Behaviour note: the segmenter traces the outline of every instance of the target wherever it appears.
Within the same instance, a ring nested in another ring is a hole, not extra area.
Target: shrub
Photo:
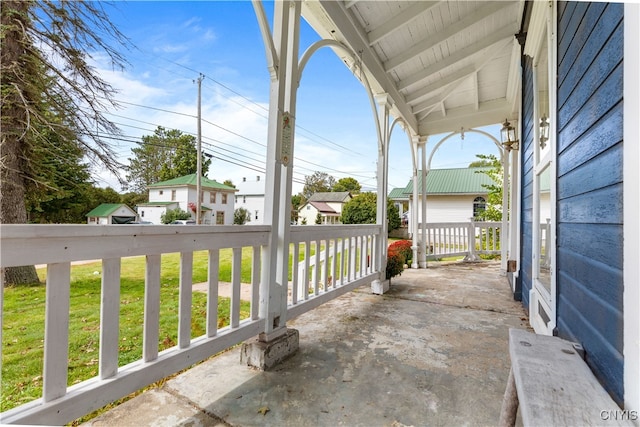
[[[399,252],[403,256],[405,264],[410,264],[413,256],[412,243],[410,240],[401,240],[394,242],[389,246],[389,250],[393,249]]]
[[[401,253],[397,250],[393,248],[389,247],[388,249],[387,256],[386,275],[386,279],[390,279],[395,276],[400,275],[404,269],[405,259]]]

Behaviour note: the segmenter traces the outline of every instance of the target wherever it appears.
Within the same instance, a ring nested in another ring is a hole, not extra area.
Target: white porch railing
[[[294,317],[363,284],[379,278],[378,272],[380,263],[375,259],[376,245],[388,242],[385,238],[382,242],[379,238],[381,227],[376,225],[343,225],[339,226],[300,226],[292,227],[291,240],[293,244],[292,259],[297,260],[303,255],[303,261],[293,262],[292,279],[289,289],[289,299],[288,318]]]
[[[479,254],[500,254],[501,222],[493,222],[471,221],[470,222],[450,223],[426,223],[426,240],[427,260],[433,260],[446,257],[464,256],[470,260],[476,260]],[[423,236],[420,230],[418,236]]]
[[[220,352],[265,330],[264,319],[259,318],[261,249],[269,243],[270,226],[175,226],[1,225],[0,267],[47,264],[44,341],[43,393],[40,398],[0,414],[2,424],[64,424]],[[376,244],[381,244],[379,226],[309,226],[291,227],[292,259],[303,261],[293,263],[287,318],[295,317],[358,286],[379,278]],[[68,387],[69,332],[71,281],[71,262],[84,260],[102,260],[99,371],[97,376]],[[118,367],[121,261],[123,257],[146,255],[143,326],[141,359]],[[165,313],[160,313],[161,254],[180,252],[180,269],[177,346],[159,352],[159,321]],[[208,290],[205,335],[191,337],[193,252],[208,250]],[[232,249],[232,285],[229,326],[218,328],[218,275],[221,249]],[[248,318],[241,319],[240,313],[242,248],[252,249],[251,311]]]

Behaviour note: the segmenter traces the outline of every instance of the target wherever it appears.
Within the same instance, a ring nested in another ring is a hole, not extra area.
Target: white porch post
[[[511,169],[509,179],[509,195],[510,199],[509,206],[509,245],[508,260],[514,260],[517,264],[514,272],[519,271],[520,253],[520,222],[520,189],[519,184],[520,180],[519,176],[520,172],[519,168],[520,164],[519,155],[519,151],[512,151]],[[514,276],[512,292],[516,292],[515,285],[516,280]]]
[[[379,261],[378,263],[380,270],[380,279],[374,280],[371,285],[373,294],[382,294],[389,289],[389,282],[386,278],[388,225],[387,210],[388,153],[390,136],[389,133],[389,114],[390,110],[393,105],[392,101],[388,94],[379,94],[374,97],[378,106],[377,111],[377,118],[379,125],[379,131],[377,173],[377,223],[382,226],[380,239],[376,246],[376,256]]]
[[[417,269],[419,266],[419,261],[418,257],[419,251],[418,218],[418,169],[418,154],[420,142],[420,136],[412,136],[412,148],[413,174],[412,178],[413,182],[413,191],[410,210],[411,214],[409,226],[412,234],[412,245],[413,255],[411,268]]]
[[[419,268],[427,268],[427,263],[426,259],[427,255],[427,236],[426,229],[427,215],[426,211],[427,207],[427,189],[426,191],[427,184],[426,179],[428,171],[427,168],[426,155],[427,143],[426,138],[420,138],[421,152],[421,179],[422,183],[421,190],[421,221],[420,234],[421,238],[420,243],[420,251]]]
[[[260,24],[267,53],[267,60],[271,76],[265,195],[265,223],[270,224],[272,228],[269,245],[262,248],[262,271],[260,289],[260,317],[265,319],[265,326],[259,340],[267,342],[286,334],[286,327],[289,243],[290,239],[290,202],[291,196],[296,97],[298,82],[298,57],[300,10],[300,1],[274,1],[274,31],[271,39],[262,4],[258,1],[253,1],[254,7]]]
[[[501,266],[500,270],[502,275],[506,275],[507,265],[509,238],[509,231],[508,227],[509,221],[509,158],[512,150],[502,149],[501,153],[502,155],[503,178],[502,187],[503,191],[502,200],[502,220],[500,234]]]

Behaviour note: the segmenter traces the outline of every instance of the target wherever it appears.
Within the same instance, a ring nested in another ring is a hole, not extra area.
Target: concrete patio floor
[[[405,270],[402,275],[392,279],[390,292],[382,296],[372,295],[368,287],[362,287],[288,322],[288,327],[300,330],[300,347],[297,353],[271,371],[261,372],[241,365],[239,346],[213,358],[166,382],[161,387],[144,393],[89,422],[88,426],[445,426],[484,426],[497,424],[509,370],[508,328],[527,328],[528,321],[520,303],[513,301],[506,279],[499,271],[499,262],[477,263],[429,264],[429,269]]]

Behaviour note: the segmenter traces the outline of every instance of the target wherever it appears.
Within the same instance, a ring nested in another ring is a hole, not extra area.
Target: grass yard
[[[46,289],[42,283],[29,286],[4,287],[2,346],[1,391],[0,410],[5,411],[38,398],[42,397],[42,379],[44,344],[44,324]],[[71,266],[69,357],[68,385],[73,385],[98,375],[100,319],[101,275],[102,263],[98,262]],[[145,256],[122,258],[121,264],[119,354],[119,367],[141,359],[144,308]],[[159,352],[177,344],[179,288],[180,254],[162,254],[160,306]],[[192,316],[191,335],[193,339],[206,333],[206,293],[194,292],[192,296]],[[208,251],[198,251],[193,253],[193,283],[207,282],[208,269]],[[232,258],[232,249],[220,250],[219,281],[231,282]],[[241,283],[251,283],[252,248],[244,248],[242,254]],[[220,297],[218,311],[218,327],[228,326],[230,317],[230,298]],[[241,301],[241,320],[250,316],[250,303]],[[40,268],[37,272],[43,284],[46,277],[46,268]],[[304,259],[304,244],[301,244],[298,262]],[[315,256],[316,246],[310,245],[310,256]]]
[[[5,411],[40,397],[42,393],[42,375],[44,344],[45,285],[6,287],[4,293],[2,348],[2,385],[1,410]],[[76,384],[98,374],[101,278],[101,262],[72,266],[71,273],[69,356],[68,385]],[[119,366],[125,365],[141,358],[144,304],[145,257],[135,257],[122,259],[120,298],[120,325]],[[162,258],[160,303],[161,307],[159,351],[173,346],[177,343],[180,254],[164,254]],[[193,292],[191,337],[197,337],[205,334],[206,308],[206,293]],[[207,273],[207,251],[194,252],[193,283],[205,282]],[[231,281],[231,250],[223,250],[220,254],[220,281]],[[218,326],[223,327],[229,324],[229,298],[220,297],[219,301]],[[247,250],[243,252],[242,273],[242,282],[250,282],[251,251]],[[243,301],[241,305],[241,318],[249,317],[250,304]],[[37,270],[42,281],[46,275],[46,268]]]

